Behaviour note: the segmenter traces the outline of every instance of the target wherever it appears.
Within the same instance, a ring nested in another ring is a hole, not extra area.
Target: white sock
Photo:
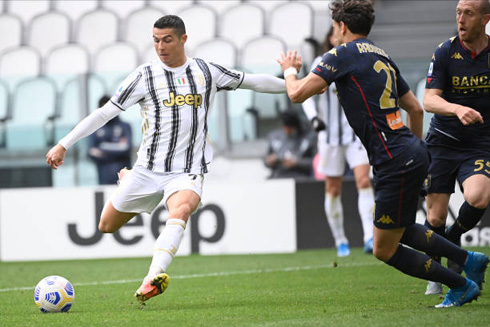
[[[358,210],[361,218],[364,235],[364,242],[366,242],[373,237],[373,229],[374,207],[374,194],[373,189],[371,187],[358,190]]]
[[[325,211],[327,218],[335,243],[336,247],[343,243],[348,244],[348,241],[346,237],[344,232],[343,221],[343,210],[340,196],[332,196],[326,193],[325,202]]]
[[[148,276],[153,276],[165,272],[176,254],[184,235],[186,224],[184,220],[173,218],[169,218],[162,232],[155,242],[153,258],[149,270]]]

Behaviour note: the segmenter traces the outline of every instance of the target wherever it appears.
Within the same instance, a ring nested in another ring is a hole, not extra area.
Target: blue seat
[[[52,120],[54,116],[56,105],[56,87],[54,82],[48,78],[44,77],[38,77],[21,82],[14,91],[12,105],[12,118],[8,121],[6,131],[6,145],[8,149],[15,150],[29,150],[44,149],[54,143]]]

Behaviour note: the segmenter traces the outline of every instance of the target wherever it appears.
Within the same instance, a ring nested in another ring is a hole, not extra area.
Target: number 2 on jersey
[[[378,73],[382,71],[386,72],[387,78],[384,91],[380,98],[379,104],[381,109],[389,109],[393,108],[398,107],[397,99],[391,97],[393,90],[393,84],[395,88],[395,94],[396,92],[396,72],[390,64],[386,64],[380,60],[379,60],[374,63],[373,69]]]

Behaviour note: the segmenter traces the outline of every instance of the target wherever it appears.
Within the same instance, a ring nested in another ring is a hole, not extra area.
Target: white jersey
[[[141,109],[143,138],[138,153],[138,158],[135,164],[145,167],[153,172],[166,173],[181,172],[199,174],[206,173],[213,156],[213,152],[208,137],[208,129],[207,120],[216,92],[222,90],[234,90],[239,87],[244,77],[242,72],[232,70],[195,58],[188,58],[185,64],[177,68],[171,68],[160,62],[154,62],[146,64],[140,66],[124,80],[110,101],[124,111],[138,102]]]
[[[350,126],[346,117],[344,111],[339,102],[335,85],[330,85],[327,91],[317,97],[318,116],[323,119],[327,127],[326,131],[322,131],[322,133],[326,133],[325,139],[327,144],[332,145],[345,145],[355,142],[357,137]],[[312,70],[316,68],[322,57],[318,56],[313,62],[311,69]]]

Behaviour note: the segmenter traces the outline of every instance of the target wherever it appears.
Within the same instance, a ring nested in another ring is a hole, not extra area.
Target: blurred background
[[[152,25],[161,15],[174,14],[181,16],[186,24],[188,36],[187,49],[188,56],[201,58],[247,72],[282,75],[276,60],[282,50],[298,49],[304,61],[303,74],[307,74],[312,60],[318,51],[316,44],[321,43],[331,24],[328,1],[238,1],[163,1],[141,0],[116,1],[98,0],[36,0],[30,1],[0,0],[0,188],[43,186],[89,186],[98,184],[96,166],[88,157],[88,140],[81,141],[69,151],[63,168],[53,173],[45,162],[45,153],[81,119],[98,107],[98,101],[103,94],[112,96],[121,81],[140,64],[157,59],[153,46]],[[455,11],[457,0],[437,1],[408,1],[376,0],[376,20],[369,38],[393,57],[415,94],[421,99],[425,83],[425,77],[432,54],[438,44],[456,34]],[[265,178],[267,171],[261,160],[266,151],[266,136],[272,130],[281,126],[279,114],[293,106],[285,95],[266,95],[244,90],[218,93],[209,122],[209,131],[216,155],[217,175],[233,170],[246,171],[258,178]],[[139,106],[135,106],[119,116],[132,127],[133,157],[141,139]],[[427,130],[430,115],[426,115],[424,125]]]

